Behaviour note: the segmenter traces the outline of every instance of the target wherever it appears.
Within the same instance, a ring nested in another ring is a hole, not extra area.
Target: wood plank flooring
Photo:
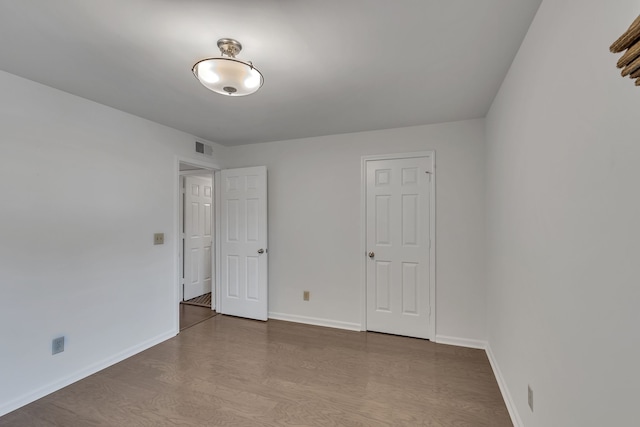
[[[180,316],[180,332],[199,323],[212,317],[217,315],[216,311],[214,311],[209,308],[199,306],[183,304],[179,304]]]
[[[219,315],[185,330],[176,337],[0,418],[0,426],[385,426],[512,426],[486,355],[483,351],[436,344],[427,341],[389,335],[346,331],[271,320],[266,323]]]

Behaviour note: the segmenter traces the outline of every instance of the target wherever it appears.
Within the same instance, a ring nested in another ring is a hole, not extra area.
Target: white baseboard
[[[104,369],[175,336],[175,331],[171,331],[155,337],[78,371],[62,379],[46,385],[34,391],[18,397],[0,405],[0,416],[4,415],[45,396]],[[485,350],[492,368],[512,421],[515,427],[523,427],[523,424],[497,363],[490,346],[486,341],[446,336],[436,335],[435,343],[438,343]],[[287,321],[354,331],[361,331],[361,324],[326,319],[272,312],[268,312],[270,319]]]
[[[484,349],[488,358],[500,390],[514,427],[523,427],[524,425],[520,417],[506,383],[498,366],[494,355],[488,342],[479,340],[454,337],[440,335],[436,335],[436,343],[452,345],[480,349]]]
[[[32,402],[102,370],[121,361],[175,336],[175,331],[171,331],[160,335],[146,341],[100,361],[78,371],[66,377],[43,386],[32,392],[30,392],[0,405],[0,416],[4,415]]]
[[[487,342],[486,352],[501,392],[506,405],[514,427],[525,427],[520,417],[512,397],[500,370],[494,355],[489,344]]]
[[[270,319],[287,321],[312,325],[355,331],[361,331],[361,325],[358,323],[345,322],[327,319],[295,315],[281,313],[269,312],[268,317]]]
[[[439,335],[436,335],[435,342],[441,344],[453,345],[463,347],[479,349],[486,349],[487,345],[486,341],[471,339],[455,337]]]

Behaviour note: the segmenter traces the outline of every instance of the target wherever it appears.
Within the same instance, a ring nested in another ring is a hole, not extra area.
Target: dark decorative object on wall
[[[622,69],[621,75],[624,77],[628,76],[633,79],[636,79],[635,84],[636,86],[640,86],[640,16],[638,16],[626,32],[613,43],[610,48],[611,52],[618,53],[627,50],[617,62],[617,67]]]

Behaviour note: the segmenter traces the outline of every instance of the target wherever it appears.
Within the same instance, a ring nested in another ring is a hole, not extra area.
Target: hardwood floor
[[[427,341],[382,334],[353,332],[271,320],[266,323],[218,315],[181,332],[178,336],[0,418],[0,426],[349,426],[512,426],[487,358],[483,351],[436,344]]]
[[[198,306],[183,304],[179,304],[180,316],[179,323],[180,321],[180,332],[199,323],[212,317],[218,314],[210,308]]]

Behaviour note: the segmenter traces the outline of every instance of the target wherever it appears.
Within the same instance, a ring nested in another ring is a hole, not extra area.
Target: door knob
[[[257,253],[259,254],[263,254],[265,251],[265,250],[261,248],[262,249],[258,249]]]
[[[370,258],[374,258],[375,254],[372,250],[371,252],[368,253],[368,255]]]

